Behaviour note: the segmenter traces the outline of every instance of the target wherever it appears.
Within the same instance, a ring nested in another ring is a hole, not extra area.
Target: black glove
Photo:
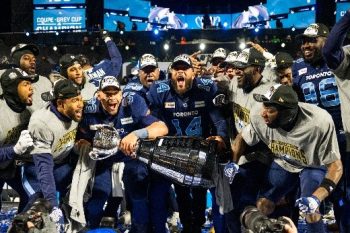
[[[102,39],[103,40],[104,40],[108,37],[110,37],[110,35],[108,31],[103,29],[100,30],[100,35]]]

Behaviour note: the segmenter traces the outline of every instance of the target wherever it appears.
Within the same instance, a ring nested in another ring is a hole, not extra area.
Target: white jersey
[[[347,145],[347,151],[350,151],[350,46],[345,46],[343,47],[344,53],[344,58],[342,62],[337,69],[333,71],[336,77],[336,79],[338,90],[340,101],[341,112],[343,127],[346,135]]]
[[[280,128],[269,128],[263,119],[260,115],[251,115],[251,124],[244,128],[242,132],[243,138],[248,145],[255,145],[261,140],[269,147],[276,157],[274,161],[287,171],[296,173],[307,167],[318,167],[332,163],[340,158],[340,154],[337,140],[335,127],[331,115],[326,111],[314,105],[305,103],[299,103],[299,111],[296,124],[292,130],[288,132]]]
[[[34,148],[31,152],[31,154],[37,154],[48,153],[52,155],[55,163],[60,163],[63,159],[67,157],[74,145],[77,129],[78,123],[72,120],[68,121],[64,121],[58,118],[56,114],[50,110],[50,104],[44,108],[38,110],[33,113],[30,120],[28,128],[33,138],[34,142]]]

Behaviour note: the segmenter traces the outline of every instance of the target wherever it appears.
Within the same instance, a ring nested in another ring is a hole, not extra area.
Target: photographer
[[[291,219],[285,216],[281,217],[277,219],[269,218],[254,206],[247,206],[241,215],[240,218],[241,223],[247,232],[258,233],[296,233],[298,232],[296,227]]]
[[[56,232],[56,227],[54,222],[51,218],[49,214],[52,210],[52,205],[46,200],[39,197],[33,204],[28,211],[20,214],[16,215],[7,233],[28,233],[26,232],[33,233],[49,233]]]

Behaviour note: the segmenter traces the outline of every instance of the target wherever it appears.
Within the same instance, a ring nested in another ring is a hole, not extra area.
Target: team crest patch
[[[124,97],[122,101],[122,106],[125,106],[123,107],[131,105],[133,102],[133,96],[132,95],[128,95]]]
[[[86,102],[86,104],[84,108],[84,113],[96,113],[98,110],[97,99],[95,98],[94,98],[90,99],[90,100]]]
[[[298,70],[298,75],[302,75],[307,73],[307,68],[303,68]]]
[[[133,123],[133,121],[132,117],[127,117],[129,118],[123,118],[121,119],[121,123],[122,125],[129,124]]]
[[[209,79],[201,79],[201,81],[203,84],[204,85],[209,85],[213,83],[213,80]]]
[[[167,91],[170,90],[170,86],[167,84],[163,83],[159,83],[157,89],[157,93],[162,93]]]
[[[195,101],[195,108],[200,108],[205,107],[205,101]]]
[[[175,108],[175,102],[165,102],[164,104],[165,108]]]

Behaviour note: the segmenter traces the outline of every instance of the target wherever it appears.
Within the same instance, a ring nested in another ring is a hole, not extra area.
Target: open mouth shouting
[[[184,88],[185,86],[185,78],[181,76],[179,76],[176,80],[178,88]]]
[[[154,82],[154,81],[153,77],[147,77],[146,80],[147,84],[150,85]]]
[[[32,105],[33,101],[33,92],[29,94],[27,99],[27,103],[28,105]]]

